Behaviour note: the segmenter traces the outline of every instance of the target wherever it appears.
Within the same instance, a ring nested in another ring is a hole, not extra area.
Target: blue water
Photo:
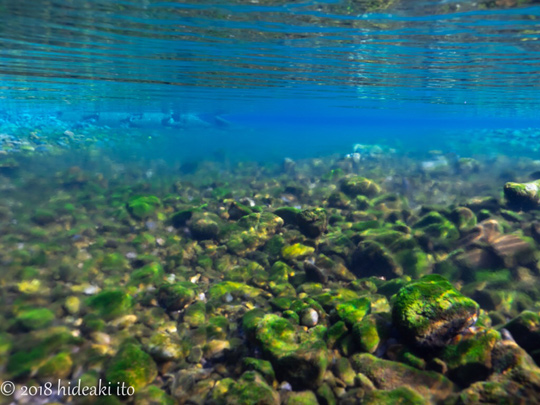
[[[481,130],[540,128],[539,37],[540,6],[503,7],[514,4],[489,2],[419,1],[410,2],[290,1],[273,0],[172,2],[147,0],[133,1],[16,1],[4,0],[0,2],[0,109],[11,114],[50,115],[59,112],[76,117],[99,112],[185,114],[223,117],[231,126],[224,128],[188,128],[181,133],[156,126],[157,138],[170,138],[170,146],[204,153],[207,144],[229,149],[247,157],[271,158],[347,152],[358,142],[455,149],[457,145],[445,143],[449,133],[469,131],[468,138]],[[119,135],[114,145],[126,138]]]

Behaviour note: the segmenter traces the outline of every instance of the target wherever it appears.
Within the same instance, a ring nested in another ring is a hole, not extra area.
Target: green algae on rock
[[[111,320],[120,316],[127,314],[132,307],[133,303],[132,297],[128,294],[120,290],[105,290],[89,298],[86,303],[90,308],[94,310],[105,320]]]
[[[244,323],[249,322],[254,333],[254,339],[261,348],[265,356],[270,360],[279,379],[285,379],[295,386],[316,388],[321,384],[328,362],[328,355],[322,335],[326,329],[319,326],[312,328],[310,333],[301,332],[288,320],[272,313],[259,318],[250,317],[250,321],[244,319]]]
[[[322,233],[326,231],[327,225],[327,214],[325,209],[321,208],[314,208],[301,211],[297,216],[297,220],[298,226],[302,233],[308,237],[313,238],[319,237]]]
[[[519,183],[509,182],[504,185],[504,194],[510,208],[517,209],[532,209],[538,207],[540,204],[540,180],[528,183]]]
[[[346,178],[341,181],[341,190],[346,194],[352,197],[355,197],[359,195],[370,197],[373,197],[381,192],[381,187],[371,180],[364,177],[358,176],[354,176],[352,177]]]
[[[155,214],[156,210],[161,207],[161,202],[159,198],[155,196],[134,196],[127,202],[126,207],[129,213],[136,219],[142,220],[150,217]]]
[[[157,368],[151,356],[142,350],[138,345],[131,343],[126,343],[120,349],[116,355],[111,360],[106,370],[105,375],[108,382],[115,386],[123,383],[127,386],[133,387],[136,393],[149,384],[157,377]]]
[[[425,276],[417,281],[413,281],[401,288],[395,296],[392,314],[394,324],[405,339],[416,346],[424,348],[439,348],[444,346],[454,337],[475,323],[478,316],[479,307],[477,303],[461,294],[445,279],[438,275]]]
[[[423,371],[401,363],[380,359],[370,354],[364,353],[353,355],[351,361],[353,366],[356,371],[365,375],[371,380],[377,389],[392,390],[405,386],[412,388],[430,402],[436,402],[444,400],[451,394],[456,391],[456,386],[448,379],[441,374],[430,371]]]

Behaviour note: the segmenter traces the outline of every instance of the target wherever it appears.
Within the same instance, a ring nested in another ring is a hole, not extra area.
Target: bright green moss
[[[106,320],[110,320],[126,314],[131,310],[133,303],[132,297],[120,290],[105,290],[91,297],[87,300],[87,305],[92,309],[97,312],[97,314]]]
[[[55,318],[54,313],[50,310],[46,308],[31,308],[29,309],[25,309],[19,313],[16,317],[16,323],[23,329],[28,331],[46,328],[51,325]]]
[[[157,377],[157,369],[156,365],[150,356],[146,353],[138,346],[134,344],[128,343],[123,346],[116,355],[111,360],[105,373],[107,381],[114,386],[118,383],[133,387],[136,393],[149,384]]]

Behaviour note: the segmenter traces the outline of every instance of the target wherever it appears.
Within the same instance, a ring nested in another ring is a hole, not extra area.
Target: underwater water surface
[[[89,404],[290,405],[540,403],[540,5],[537,0],[424,1],[420,0],[210,0],[188,1],[124,0],[0,0],[0,404]]]

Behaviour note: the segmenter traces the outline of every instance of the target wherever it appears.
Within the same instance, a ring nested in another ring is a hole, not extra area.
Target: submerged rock
[[[355,371],[363,374],[369,378],[377,389],[388,390],[394,390],[404,386],[410,387],[432,403],[442,401],[450,395],[456,390],[456,386],[448,379],[441,374],[430,371],[423,371],[404,364],[392,361],[379,359],[370,354],[364,353],[352,356],[352,363]]]
[[[504,193],[509,206],[510,207],[516,209],[530,209],[538,207],[540,204],[540,180],[528,183],[519,183],[509,182],[504,185]]]
[[[461,294],[447,281],[439,275],[430,275],[408,284],[399,290],[395,298],[392,314],[394,324],[405,339],[416,346],[429,349],[444,347],[450,340],[475,323],[478,316],[479,307],[477,303]]]

